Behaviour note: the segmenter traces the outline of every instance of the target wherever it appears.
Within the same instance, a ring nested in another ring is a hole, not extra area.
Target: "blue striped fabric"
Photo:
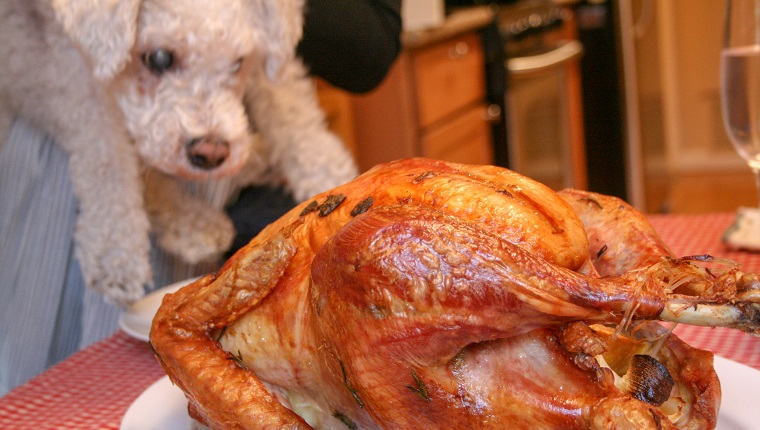
[[[104,302],[101,296],[83,287],[83,282],[79,267],[74,257],[72,236],[76,212],[76,202],[68,176],[67,155],[40,132],[21,121],[16,121],[7,142],[0,147],[0,395],[29,379],[77,350],[116,331],[120,309]],[[208,272],[217,265],[191,266],[182,263],[154,249],[152,256],[154,271],[154,285],[162,286]],[[218,206],[223,204],[231,193],[229,184],[205,184],[196,187]]]

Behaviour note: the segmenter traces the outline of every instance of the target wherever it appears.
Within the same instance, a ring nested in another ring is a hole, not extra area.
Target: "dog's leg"
[[[255,130],[260,133],[263,141],[271,155],[271,160],[276,168],[284,177],[297,200],[302,201],[320,192],[333,188],[354,178],[358,172],[354,160],[339,138],[328,130],[323,113],[318,103],[315,88],[299,59],[285,64],[280,78],[274,82],[269,80],[262,69],[254,70],[252,82],[247,95],[247,100]]]
[[[71,117],[61,111],[53,138],[68,152],[72,185],[79,207],[75,233],[75,252],[87,286],[103,294],[108,301],[118,304],[130,303],[144,295],[144,287],[152,282],[149,254],[150,250],[148,218],[144,210],[139,160],[125,131],[92,103],[90,107],[82,105]],[[89,118],[87,125],[80,125],[75,118]]]
[[[79,203],[79,213],[75,232],[76,252],[87,286],[104,294],[109,301],[119,304],[129,303],[144,295],[144,287],[152,283],[152,277],[149,256],[150,249],[148,220],[143,207],[142,188],[138,174],[138,159],[130,147],[117,151],[102,151],[111,154],[98,156],[88,154],[70,153],[70,167],[73,187]],[[99,145],[111,145],[102,136],[98,136]]]
[[[222,211],[198,197],[192,196],[177,179],[150,169],[146,175],[145,204],[151,222],[151,226],[160,247],[171,254],[178,256],[186,262],[193,264],[220,257],[231,245],[235,232],[232,222]]]

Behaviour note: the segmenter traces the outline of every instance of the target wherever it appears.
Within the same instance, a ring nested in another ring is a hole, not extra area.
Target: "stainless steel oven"
[[[580,72],[580,59],[584,49],[576,36],[572,11],[551,1],[529,0],[501,6],[499,10],[499,27],[505,49],[508,80],[506,96],[507,120],[507,140],[509,167],[556,189],[567,187],[587,188],[587,177]]]

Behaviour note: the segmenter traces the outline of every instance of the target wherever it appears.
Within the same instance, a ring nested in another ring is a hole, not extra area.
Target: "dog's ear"
[[[94,76],[100,80],[107,80],[115,76],[126,64],[135,41],[137,20],[141,0],[50,0],[54,10],[56,18],[69,36],[87,58],[93,68]]]
[[[265,69],[268,77],[273,80],[278,77],[281,67],[295,55],[295,49],[302,36],[303,28],[303,14],[304,0],[251,0],[253,27],[263,40],[258,41],[265,50]]]

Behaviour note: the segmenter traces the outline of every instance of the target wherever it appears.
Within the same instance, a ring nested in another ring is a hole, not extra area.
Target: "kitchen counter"
[[[475,6],[459,9],[454,11],[448,15],[442,25],[437,27],[424,30],[403,32],[401,37],[404,48],[409,49],[418,49],[450,38],[473,30],[477,30],[489,24],[494,18],[494,11],[492,7],[488,6]]]

